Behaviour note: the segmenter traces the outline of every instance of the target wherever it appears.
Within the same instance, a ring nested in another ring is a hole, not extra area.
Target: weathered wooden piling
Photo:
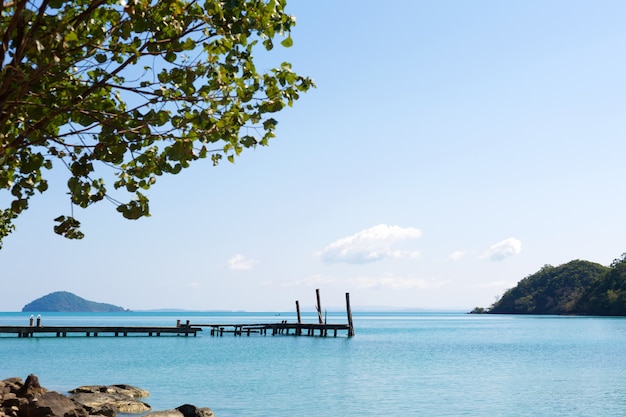
[[[316,295],[317,303],[316,307],[318,315],[318,318],[319,324],[323,324],[322,311],[320,297],[320,290],[318,289],[316,289]]]
[[[299,301],[297,299],[295,303],[296,303],[297,318],[297,322],[299,325],[302,324],[301,314],[300,309]],[[301,327],[300,327],[296,329],[296,333],[297,335],[301,335],[302,331]]]
[[[348,324],[348,336],[351,337],[355,335],[354,330],[350,300],[350,294],[346,292],[346,305]]]

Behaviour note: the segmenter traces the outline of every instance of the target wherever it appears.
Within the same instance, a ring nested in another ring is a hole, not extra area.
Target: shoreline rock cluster
[[[139,399],[149,397],[149,392],[140,388],[124,384],[105,386],[99,385],[79,387],[69,391],[69,396],[42,387],[36,375],[30,374],[25,381],[18,377],[0,380],[0,417],[115,417],[117,413],[134,414],[142,414],[146,417],[214,417],[213,411],[209,408],[200,408],[193,405],[185,404],[172,410],[156,411],[150,412],[152,407]]]

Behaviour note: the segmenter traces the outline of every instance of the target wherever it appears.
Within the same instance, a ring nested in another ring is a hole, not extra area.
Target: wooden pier
[[[175,326],[42,326],[41,317],[37,317],[37,321],[31,316],[29,326],[0,326],[0,334],[13,334],[20,338],[25,338],[43,335],[50,335],[58,337],[66,337],[70,335],[83,335],[87,337],[94,336],[107,335],[116,337],[134,335],[155,336],[168,335],[187,336],[191,335],[195,336],[205,328],[210,328],[210,336],[222,336],[229,333],[239,336],[256,334],[263,335],[273,335],[317,336],[325,337],[331,334],[336,337],[339,331],[346,331],[349,338],[355,335],[352,320],[349,293],[346,293],[346,303],[348,324],[335,324],[327,323],[322,313],[319,290],[316,289],[318,323],[302,323],[299,301],[296,301],[297,322],[289,322],[285,320],[278,323],[208,324],[191,324],[188,319],[184,324],[179,319]]]
[[[193,326],[210,328],[210,336],[222,336],[229,333],[238,336],[255,334],[262,335],[293,335],[298,336],[303,335],[312,336],[316,335],[326,337],[331,333],[335,338],[339,331],[343,330],[349,333],[350,329],[349,325],[345,324],[321,324],[291,323],[285,321],[278,323],[240,324],[193,324]]]
[[[329,324],[323,317],[321,306],[319,288],[316,293],[317,302],[316,306],[318,323],[302,323],[299,301],[296,301],[297,322],[293,323],[284,320],[279,323],[233,324],[192,324],[193,327],[205,327],[210,328],[210,336],[222,336],[229,333],[233,334],[237,336],[256,334],[263,335],[271,334],[272,336],[277,335],[313,336],[317,335],[325,338],[330,332],[335,338],[339,331],[346,331],[349,338],[355,335],[350,304],[349,293],[346,293],[346,304],[348,324]]]
[[[32,337],[42,335],[50,335],[58,337],[65,337],[72,334],[91,336],[95,337],[100,335],[121,336],[137,335],[152,336],[170,335],[185,336],[191,335],[196,336],[198,332],[202,331],[202,328],[184,324],[186,325],[168,326],[40,326],[0,326],[0,334],[16,334],[21,338]]]

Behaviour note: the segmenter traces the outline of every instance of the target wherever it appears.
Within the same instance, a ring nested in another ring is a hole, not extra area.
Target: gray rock
[[[6,379],[0,382],[0,415],[11,417],[88,417],[89,415],[86,409],[81,405],[73,401],[67,397],[57,392],[49,391],[40,385],[37,376],[32,374],[27,377],[26,381],[22,383],[21,378],[12,378]]]
[[[82,386],[69,391],[71,398],[82,404],[89,409],[91,414],[113,417],[117,412],[122,413],[135,414],[148,412],[152,408],[146,403],[136,399],[150,396],[148,391],[134,386],[122,384],[108,386],[100,385]]]
[[[134,386],[123,384],[117,384],[106,386],[102,385],[82,386],[74,389],[68,392],[73,393],[97,393],[120,394],[127,395],[134,398],[147,398],[150,394],[148,391]]]
[[[19,405],[19,417],[48,417],[52,416],[61,417],[89,417],[89,414],[84,407],[67,397],[57,392],[51,391],[36,396],[27,403]]]
[[[147,414],[143,417],[214,417],[213,411],[209,408],[200,408],[189,404],[185,404],[180,406],[175,409],[170,410],[158,411]]]
[[[90,415],[90,416],[113,417],[117,416],[117,408],[110,404],[104,404],[93,408],[85,406]]]
[[[98,385],[80,387],[70,391],[71,397],[54,391],[49,391],[40,385],[38,378],[34,375],[29,375],[24,383],[20,378],[11,378],[0,381],[0,417],[115,417],[118,412],[128,414],[147,413],[151,409],[149,405],[136,399],[149,396],[149,392],[140,388],[124,384],[107,386]],[[209,408],[200,408],[189,404],[185,404],[172,410],[154,412],[145,415],[155,417],[214,417],[213,411]]]
[[[213,411],[209,408],[199,408],[193,405],[188,404],[184,404],[176,408],[178,410],[186,417],[214,417]]]
[[[23,381],[21,378],[17,377],[12,377],[14,378],[8,378],[0,382],[5,388],[9,388],[10,392],[17,392],[23,385]]]
[[[184,417],[184,415],[179,410],[175,409],[170,409],[172,410],[165,410],[152,412],[145,415],[144,417]]]
[[[41,387],[37,376],[33,374],[30,374],[24,383],[19,389],[16,394],[21,397],[33,398],[36,396],[41,395],[47,392],[46,388]]]
[[[19,406],[21,402],[27,402],[27,400],[18,398],[16,394],[12,393],[7,393],[2,395],[2,407],[10,408],[14,406]]]
[[[151,410],[151,408],[148,404],[138,400],[128,395],[119,393],[99,392],[79,392],[77,393],[73,393],[70,397],[79,403],[91,409],[97,409],[105,405],[113,406],[117,412],[122,413],[134,414],[147,412]]]

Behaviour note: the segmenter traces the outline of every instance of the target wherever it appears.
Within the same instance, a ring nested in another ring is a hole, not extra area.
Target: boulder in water
[[[63,395],[57,392],[47,390],[40,385],[37,376],[30,374],[24,383],[20,378],[11,378],[0,381],[0,416],[15,417],[89,417],[89,413],[82,405]]]
[[[145,413],[151,410],[150,405],[136,399],[149,396],[149,392],[140,388],[129,385],[121,384],[106,386],[99,385],[91,386],[82,386],[69,391],[71,398],[82,404],[93,412],[98,411],[98,414],[106,415],[110,414],[106,407],[112,408],[117,412],[131,414]]]
[[[175,409],[162,411],[153,412],[145,415],[144,417],[214,417],[213,411],[209,408],[200,408],[189,404],[185,404]]]

